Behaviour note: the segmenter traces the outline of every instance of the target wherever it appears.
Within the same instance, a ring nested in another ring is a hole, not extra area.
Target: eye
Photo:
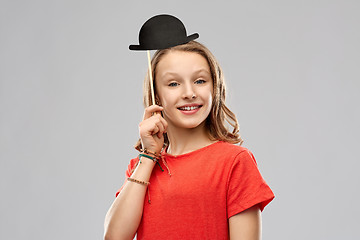
[[[174,87],[178,86],[178,83],[176,82],[172,82],[168,84],[168,86],[173,87]]]
[[[195,84],[202,84],[206,82],[206,81],[202,79],[199,79],[195,81]]]

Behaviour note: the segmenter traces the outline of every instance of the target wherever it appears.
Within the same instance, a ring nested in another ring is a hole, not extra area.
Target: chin
[[[170,124],[177,128],[190,129],[194,129],[201,126],[202,127],[204,127],[207,118],[204,118],[204,116],[191,117],[187,117],[180,114],[179,115],[175,114],[171,116],[164,116],[166,121]]]
[[[194,129],[200,126],[205,126],[205,120],[201,121],[192,121],[184,122],[176,125],[179,127],[187,129]]]

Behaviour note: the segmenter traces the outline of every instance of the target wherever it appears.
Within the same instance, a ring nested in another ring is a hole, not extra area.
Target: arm
[[[114,201],[112,205],[106,214],[104,227],[105,231],[104,240],[110,240],[133,239],[141,220],[144,202],[147,186],[128,181],[120,193]],[[140,180],[148,182],[153,168],[155,164],[149,159],[141,158],[142,163],[138,165],[131,177]]]
[[[128,181],[124,186],[122,190],[113,203],[106,215],[104,226],[105,231],[104,236],[104,240],[112,240],[133,239],[136,233],[142,217],[145,196],[147,189],[146,185]],[[139,129],[143,147],[154,152],[160,152],[164,142],[163,134],[166,130],[167,124],[160,114],[152,115],[155,112],[162,111],[161,107],[154,105],[145,109],[144,120],[139,125]],[[148,182],[155,164],[152,160],[142,157],[141,160],[142,163],[137,166],[131,177],[137,180]]]
[[[231,240],[261,240],[261,213],[259,207],[256,205],[252,207],[229,218],[229,234]]]

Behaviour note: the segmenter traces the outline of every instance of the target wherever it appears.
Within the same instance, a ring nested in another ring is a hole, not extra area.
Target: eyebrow
[[[210,76],[211,76],[211,74],[208,70],[204,69],[198,69],[200,70],[196,70],[193,74],[194,75],[202,73],[204,73]],[[168,75],[172,75],[179,76],[179,74],[174,72],[166,72],[161,76],[164,77]]]

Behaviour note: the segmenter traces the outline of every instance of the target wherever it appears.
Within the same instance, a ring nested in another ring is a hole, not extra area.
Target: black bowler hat
[[[186,30],[184,25],[179,19],[175,17],[170,15],[163,14],[161,15],[157,15],[147,20],[143,25],[140,30],[139,35],[139,45],[130,45],[129,48],[131,50],[155,50],[164,49],[183,44],[187,43],[199,37],[199,34],[197,33],[187,36]]]

